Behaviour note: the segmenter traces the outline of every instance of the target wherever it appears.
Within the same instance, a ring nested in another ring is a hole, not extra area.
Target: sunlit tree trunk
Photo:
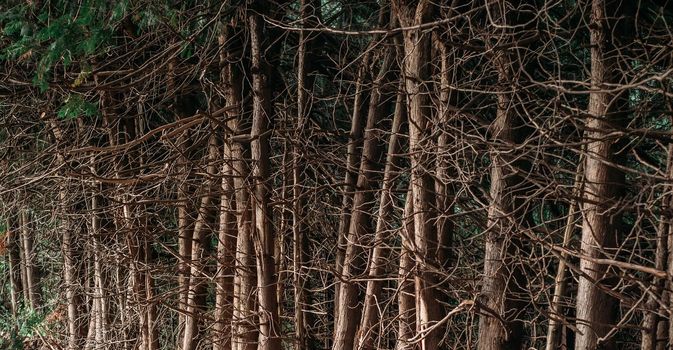
[[[8,225],[5,239],[6,243],[8,268],[9,269],[10,299],[12,316],[16,317],[19,310],[20,296],[22,292],[20,278],[20,258],[18,250],[18,231],[11,217],[6,220]]]
[[[249,193],[250,183],[248,162],[249,152],[247,145],[230,137],[225,141],[231,144],[231,156],[236,212],[237,232],[235,258],[232,322],[232,350],[252,350],[257,348],[258,329],[257,324],[255,287],[256,289],[256,270],[253,241],[252,205]],[[242,95],[242,75],[237,65],[239,58],[235,53],[228,61],[226,67],[226,79],[223,79],[225,99],[231,108],[230,119],[227,125],[233,135],[242,134],[247,126],[243,118],[244,110]],[[237,30],[237,21],[233,19],[230,26],[232,32]],[[236,34],[231,33],[232,40]]]
[[[237,233],[235,188],[234,179],[234,145],[230,136],[236,128],[240,101],[233,86],[234,82],[234,68],[226,49],[230,47],[229,41],[233,39],[233,30],[226,24],[222,24],[221,32],[218,38],[218,42],[222,50],[219,58],[222,69],[220,73],[221,83],[224,90],[225,105],[228,109],[225,115],[227,119],[223,148],[223,163],[221,171],[222,178],[221,183],[220,211],[217,253],[215,320],[213,342],[213,350],[232,350],[232,343],[233,331],[232,326],[234,311],[234,288],[233,277],[235,269],[235,261]]]
[[[359,276],[366,270],[365,262],[362,257],[363,247],[367,241],[367,237],[373,235],[375,229],[372,224],[371,212],[373,205],[378,169],[377,163],[380,155],[378,123],[382,116],[382,86],[388,73],[393,56],[392,52],[387,52],[379,73],[373,84],[370,98],[361,159],[358,178],[352,204],[353,208],[350,220],[350,226],[347,238],[347,246],[343,266],[339,297],[334,301],[342,307],[336,316],[333,350],[353,349],[356,329],[361,315],[361,310],[358,304],[359,287],[358,283],[350,280]]]
[[[606,139],[610,126],[608,121],[611,105],[614,101],[614,95],[606,90],[606,83],[610,82],[611,59],[606,56],[606,46],[609,39],[608,20],[605,12],[607,6],[605,0],[592,0],[591,5],[591,26],[589,26],[591,46],[591,85],[592,91],[589,96],[588,117],[586,124],[587,154],[584,167],[585,185],[583,193],[583,212],[581,254],[592,259],[603,257],[606,248],[613,247],[616,242],[614,222],[618,221],[618,216],[609,209],[614,202],[617,188],[621,182],[619,171],[610,165],[614,158],[611,140]],[[608,333],[615,318],[616,300],[602,290],[600,283],[606,276],[607,266],[587,259],[581,259],[576,305],[577,329],[575,348],[579,350],[597,349],[600,338]],[[614,346],[613,342],[602,342],[601,346],[610,348]]]
[[[436,34],[433,38],[434,45],[439,48],[440,69],[439,73],[440,83],[440,90],[435,119],[436,123],[435,127],[438,134],[437,143],[436,177],[435,182],[436,204],[438,214],[436,222],[438,245],[436,254],[437,258],[437,265],[446,269],[451,267],[451,252],[453,240],[453,221],[448,218],[453,208],[453,192],[451,184],[451,169],[454,165],[450,163],[450,146],[454,139],[453,133],[449,124],[455,112],[451,111],[457,94],[451,87],[454,67],[449,49],[440,36]]]
[[[208,221],[212,215],[211,210],[215,185],[214,179],[217,174],[216,162],[218,158],[219,151],[216,137],[214,134],[209,137],[206,161],[206,170],[205,179],[202,191],[203,191],[199,206],[198,215],[194,227],[191,246],[192,247],[190,263],[190,277],[185,322],[185,326],[182,350],[194,350],[201,339],[199,329],[199,322],[201,317],[205,286],[204,278],[205,258],[207,244],[205,240],[207,232],[212,225]]]
[[[515,213],[514,192],[517,185],[514,158],[509,155],[516,140],[515,135],[513,100],[509,87],[512,83],[512,62],[506,49],[497,49],[493,54],[492,62],[497,74],[498,82],[496,116],[490,127],[490,138],[494,144],[490,151],[490,180],[488,216],[485,239],[484,266],[484,274],[481,292],[483,310],[480,315],[478,349],[482,350],[517,349],[521,346],[523,331],[519,306],[512,295],[512,289],[521,286],[520,273],[517,266],[511,264],[514,251],[516,224],[519,220],[520,213]],[[508,2],[497,2],[489,8],[495,24],[505,25]],[[508,39],[505,26],[498,28],[502,33],[495,34],[498,44]]]
[[[65,181],[60,185],[58,197],[60,202],[59,213],[64,219],[60,229],[62,234],[61,246],[61,250],[63,257],[63,282],[65,290],[67,309],[67,350],[76,350],[80,349],[84,330],[80,317],[82,307],[77,292],[79,281],[77,280],[76,259],[76,250],[74,241],[76,229],[68,218],[70,207],[71,199],[68,192],[69,190],[68,181]],[[59,148],[63,146],[63,133],[55,118],[51,118],[47,117],[50,128],[54,136],[54,139]],[[65,157],[63,153],[59,152],[56,157],[57,165],[62,167],[65,163]]]
[[[401,149],[400,145],[401,127],[406,117],[406,106],[404,102],[405,95],[398,91],[387,152],[376,224],[374,241],[368,269],[368,278],[363,309],[362,318],[356,338],[356,349],[376,349],[377,332],[374,328],[377,319],[381,320],[383,315],[379,314],[379,301],[383,298],[380,294],[382,289],[385,258],[387,251],[386,247],[389,241],[386,237],[390,234],[391,227],[390,223],[394,207],[393,189],[398,171],[398,160]],[[399,86],[401,91],[404,86]]]
[[[355,90],[352,105],[350,123],[351,127],[348,140],[346,160],[346,171],[343,184],[341,188],[342,202],[337,233],[337,247],[335,269],[335,282],[334,309],[333,314],[335,321],[340,313],[339,295],[343,266],[347,245],[347,236],[349,231],[352,211],[352,205],[361,157],[360,155],[366,121],[366,117],[363,112],[367,97],[367,91],[366,80],[371,72],[372,53],[378,41],[375,35],[371,40],[363,56],[359,67],[354,85]],[[379,11],[378,27],[383,27],[386,19],[385,12],[382,7]]]
[[[25,274],[24,288],[27,304],[34,309],[37,307],[38,297],[37,289],[35,281],[34,267],[33,262],[34,258],[33,243],[33,239],[31,233],[29,217],[27,209],[20,210],[20,227],[23,258],[23,263]]]
[[[435,286],[435,277],[429,265],[436,261],[437,244],[438,240],[435,222],[435,210],[433,210],[435,199],[434,181],[427,170],[431,167],[431,160],[428,154],[430,127],[429,93],[426,83],[429,79],[430,34],[418,29],[403,31],[404,50],[405,54],[403,71],[408,98],[409,138],[411,165],[411,180],[414,215],[414,243],[417,272],[415,276],[416,316],[416,332],[421,337],[420,346],[422,350],[437,349],[440,335],[437,330],[431,331],[427,330],[440,318],[440,307]],[[402,26],[418,26],[425,22],[432,9],[432,3],[422,0],[416,6],[396,5],[399,21]]]
[[[312,72],[313,62],[316,58],[313,54],[312,43],[313,35],[306,31],[300,31],[297,64],[297,122],[294,142],[292,146],[292,231],[294,302],[294,325],[295,333],[294,346],[295,350],[306,349],[308,345],[307,341],[310,336],[306,329],[307,317],[303,310],[307,306],[306,295],[307,271],[303,270],[308,255],[305,219],[305,204],[303,187],[304,181],[305,161],[302,148],[305,137],[305,129],[307,128],[311,110],[314,79]],[[316,26],[320,13],[320,2],[315,0],[300,0],[300,13],[303,28]],[[279,294],[279,299],[283,296]]]
[[[187,150],[187,146],[189,142],[189,134],[187,129],[178,135],[175,146],[178,150],[179,155],[177,161],[178,166],[177,185],[177,218],[178,250],[178,311],[179,326],[183,328],[183,332],[178,333],[177,343],[178,347],[182,345],[184,338],[184,327],[186,319],[184,311],[187,307],[187,303],[189,288],[192,233],[194,222],[190,194],[190,187],[189,183],[191,172]],[[176,75],[175,71],[176,60],[173,59],[168,62],[167,71],[167,91],[173,91],[177,89],[175,79]],[[184,117],[181,113],[176,113],[177,120]],[[173,97],[173,102],[177,104],[177,99]]]
[[[264,23],[258,14],[248,14],[250,32],[252,75],[252,96],[253,94],[251,141],[252,171],[254,184],[253,211],[255,227],[254,236],[257,261],[258,299],[260,325],[259,330],[259,341],[258,350],[279,350],[281,345],[280,338],[280,326],[277,305],[276,285],[277,279],[274,258],[275,241],[273,226],[273,212],[270,206],[270,185],[269,181],[270,171],[270,137],[273,114],[271,95],[269,84],[270,72],[269,66],[262,53],[265,49],[263,43]]]
[[[648,350],[653,350],[657,349],[658,343],[658,330],[661,319],[658,313],[659,305],[657,296],[662,295],[665,280],[655,277],[651,284],[654,285],[653,294],[648,297],[645,314],[642,323],[643,329],[641,332],[641,349]],[[670,231],[670,225],[667,219],[661,218],[656,233],[655,268],[662,271],[666,270],[666,263],[668,252],[668,246],[667,237]],[[664,195],[662,199],[663,207],[661,212],[665,212],[670,205],[671,195]],[[667,163],[667,174],[671,174],[671,155],[673,148],[669,147]]]
[[[398,283],[398,333],[396,346],[395,350],[411,350],[416,348],[414,343],[411,340],[414,336],[416,318],[415,313],[416,313],[414,297],[413,273],[414,267],[413,246],[414,214],[412,193],[411,188],[407,191],[403,217],[402,220],[402,226],[400,230],[401,242],[399,262]]]
[[[342,203],[337,233],[337,248],[335,268],[335,273],[337,277],[335,280],[334,315],[335,321],[340,312],[340,306],[338,302],[340,290],[340,281],[346,249],[346,244],[348,232],[350,225],[352,204],[360,158],[360,148],[364,131],[365,124],[362,111],[365,98],[364,87],[365,80],[369,66],[369,60],[370,56],[369,51],[363,58],[362,64],[358,70],[353,101],[351,119],[351,126],[347,148],[346,165],[346,172],[342,189]]]
[[[103,252],[100,240],[101,236],[101,227],[99,210],[99,197],[97,191],[91,194],[91,238],[93,242],[94,266],[94,297],[93,299],[95,312],[91,315],[95,320],[95,349],[102,349],[105,345],[108,328],[107,321],[107,302],[106,298],[102,262],[103,256]],[[94,185],[94,188],[99,191],[101,185]]]

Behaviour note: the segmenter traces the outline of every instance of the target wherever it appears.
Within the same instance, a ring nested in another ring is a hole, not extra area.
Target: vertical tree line
[[[183,350],[378,349],[666,349],[673,345],[671,274],[673,270],[672,205],[673,110],[669,24],[673,21],[673,5],[664,0],[622,1],[617,0],[287,1],[10,1],[0,4],[0,289],[0,347],[12,349],[179,349]]]

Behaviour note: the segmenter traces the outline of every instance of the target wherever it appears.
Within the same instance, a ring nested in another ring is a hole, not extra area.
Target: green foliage
[[[73,94],[68,96],[65,102],[59,110],[57,114],[59,118],[64,119],[73,119],[81,116],[90,117],[94,116],[98,114],[98,104],[96,103],[89,102],[82,98],[82,96],[77,94]]]
[[[47,89],[51,69],[60,63],[65,68],[76,62],[85,62],[92,57],[105,52],[105,48],[112,44],[112,33],[118,22],[124,14],[128,5],[124,2],[110,4],[100,0],[87,0],[82,2],[60,1],[51,8],[34,9],[34,14],[28,6],[16,6],[0,15],[1,39],[7,44],[0,48],[0,61],[31,61],[36,65],[33,83],[43,91]],[[112,7],[111,16],[107,8]]]
[[[33,309],[24,305],[19,310],[15,319],[8,310],[3,310],[0,313],[0,339],[0,348],[5,349],[11,349],[15,350],[24,349],[23,341],[31,339],[38,335],[44,335],[47,329],[45,322],[46,313],[42,311]]]

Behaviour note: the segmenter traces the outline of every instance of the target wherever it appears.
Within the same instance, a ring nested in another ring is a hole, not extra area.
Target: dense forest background
[[[3,0],[0,9],[0,349],[281,350],[279,349],[668,349],[673,343],[673,4],[663,0],[419,0],[179,1],[163,0]]]

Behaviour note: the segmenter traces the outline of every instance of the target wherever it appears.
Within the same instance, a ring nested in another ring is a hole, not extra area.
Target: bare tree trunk
[[[362,146],[364,130],[366,121],[363,117],[363,106],[366,100],[366,90],[365,81],[370,70],[370,62],[372,53],[379,41],[376,35],[371,40],[362,58],[355,83],[355,90],[352,109],[351,126],[347,148],[346,163],[346,172],[342,189],[343,196],[337,233],[337,246],[335,272],[334,301],[335,299],[333,314],[335,321],[340,313],[339,297],[343,266],[347,244],[347,236],[349,232],[352,209],[352,205],[355,188],[358,177],[358,169],[360,161],[360,146]],[[380,27],[385,26],[385,11],[380,7],[378,22]]]
[[[263,22],[258,14],[249,14],[249,19],[253,77],[252,76],[253,116],[251,134],[251,152],[253,164],[254,197],[255,246],[257,261],[258,294],[260,326],[258,350],[280,350],[280,327],[276,291],[277,275],[275,269],[274,256],[275,242],[272,221],[273,212],[270,206],[270,194],[269,181],[270,171],[269,144],[273,114],[269,84],[270,70],[262,55],[264,48],[262,44]]]
[[[38,294],[36,288],[33,264],[33,240],[30,233],[29,223],[30,223],[27,209],[22,209],[20,215],[20,221],[23,252],[23,264],[25,268],[25,288],[28,305],[34,310],[37,306]]]
[[[456,94],[451,88],[453,73],[447,46],[439,35],[435,35],[433,39],[435,46],[439,48],[441,61],[440,70],[440,89],[435,128],[439,135],[437,141],[437,152],[435,188],[438,217],[436,223],[438,245],[436,254],[438,266],[448,269],[451,265],[451,253],[453,241],[453,222],[446,217],[451,214],[453,207],[453,190],[450,184],[450,172],[451,166],[449,156],[449,146],[453,139],[452,132],[446,130],[453,114],[451,110]]]
[[[607,118],[614,95],[605,91],[605,83],[609,82],[611,64],[605,55],[606,43],[608,39],[608,21],[605,13],[606,5],[604,0],[593,0],[591,8],[591,26],[589,26],[591,43],[591,89],[588,110],[589,117],[586,123],[587,154],[584,171],[585,177],[585,187],[583,197],[583,216],[581,254],[590,258],[600,258],[604,253],[604,249],[612,247],[616,242],[614,229],[611,223],[619,220],[609,208],[615,199],[616,188],[620,182],[616,177],[618,171],[609,165],[613,158],[612,141],[605,138],[610,128]],[[615,299],[603,291],[599,285],[607,272],[607,266],[585,259],[581,259],[580,266],[581,273],[579,280],[576,305],[577,329],[575,348],[581,350],[596,349],[601,337],[607,334],[615,317]],[[608,347],[614,346],[610,341],[601,345]]]
[[[134,213],[134,206],[131,205],[129,196],[122,196],[123,230],[125,233],[125,241],[127,250],[131,261],[129,265],[128,280],[126,287],[126,295],[127,305],[133,306],[133,311],[132,315],[138,317],[136,321],[129,323],[128,336],[138,332],[140,333],[136,339],[141,350],[146,350],[146,319],[145,314],[142,309],[144,298],[144,294],[141,288],[145,285],[141,270],[142,254],[139,242],[140,236],[144,234],[136,223],[137,213]]]
[[[546,345],[546,350],[554,350],[562,348],[562,338],[564,325],[563,308],[563,303],[562,299],[566,297],[567,282],[566,271],[568,254],[564,252],[560,257],[554,282],[554,293],[549,308],[550,314]],[[562,247],[568,248],[576,225],[576,209],[577,203],[574,199],[569,202],[566,224],[565,223]],[[577,198],[582,192],[582,157],[580,157],[580,164],[575,176],[573,190],[571,194],[571,198]]]
[[[382,85],[384,82],[394,55],[388,52],[381,66],[380,71],[373,84],[370,98],[362,152],[362,156],[356,188],[352,203],[353,207],[347,239],[347,246],[343,266],[339,297],[335,302],[342,307],[336,316],[333,350],[348,350],[353,348],[356,329],[361,316],[358,301],[359,287],[358,283],[349,280],[357,277],[365,271],[366,267],[361,256],[367,237],[375,233],[370,214],[373,206],[375,182],[378,170],[377,162],[380,155],[379,138],[377,125],[381,116]]]
[[[81,306],[77,293],[78,284],[77,277],[75,247],[73,242],[75,229],[68,218],[70,198],[68,196],[68,181],[64,180],[59,189],[59,200],[60,204],[59,213],[64,219],[61,229],[62,235],[61,248],[63,256],[63,280],[65,289],[67,308],[67,350],[78,350],[80,347],[84,329],[79,318]],[[63,141],[63,133],[58,124],[55,118],[48,118],[48,122],[57,145],[61,145]],[[58,166],[63,166],[65,162],[64,154],[59,152],[56,157]]]
[[[64,283],[66,290],[66,295],[68,322],[68,350],[75,350],[79,349],[83,328],[79,319],[80,307],[79,299],[76,292],[78,283],[75,262],[75,250],[73,242],[73,229],[71,224],[67,224],[63,230],[62,245],[61,243],[64,260]],[[60,191],[60,199],[61,203],[68,203],[68,199],[65,188]]]
[[[114,319],[110,319],[109,331],[110,331],[108,338],[111,339],[118,337],[122,338],[123,342],[120,346],[124,349],[129,349],[131,345],[129,340],[128,331],[129,333],[128,301],[124,286],[125,276],[125,269],[122,265],[122,254],[114,254],[114,292],[117,296],[116,305],[116,310],[110,310],[110,314],[118,313],[119,326],[114,324]],[[116,146],[120,143],[119,120],[115,120],[110,112],[113,107],[110,95],[103,91],[99,91],[101,112],[103,117],[103,124],[106,129],[108,140],[110,146]],[[116,207],[112,210],[112,216],[115,232],[123,232],[125,219],[124,221],[123,209]],[[115,177],[119,177],[120,165],[120,158],[118,157],[113,160],[113,173]],[[113,196],[115,202],[124,202],[120,194],[116,192]],[[116,237],[116,244],[121,247],[124,246],[122,242],[126,238]],[[99,84],[98,75],[93,76],[97,85]],[[116,191],[120,192],[121,186],[117,185]],[[116,334],[112,330],[119,330]],[[98,240],[97,244],[101,244]]]
[[[157,303],[155,300],[155,288],[154,279],[152,276],[151,269],[144,274],[145,278],[145,290],[146,294],[145,298],[147,305],[147,332],[148,336],[147,343],[147,350],[155,350],[159,349],[159,340],[157,316]],[[144,241],[144,252],[145,256],[144,260],[147,267],[152,266],[154,258],[151,242],[146,239]]]
[[[645,314],[642,321],[643,329],[641,332],[641,349],[650,350],[656,350],[658,339],[657,341],[658,326],[660,319],[658,312],[659,305],[656,296],[662,295],[665,280],[655,277],[651,284],[655,287],[651,292],[655,295],[650,295],[645,306]],[[667,254],[667,238],[670,229],[668,221],[662,218],[659,222],[656,234],[656,241],[655,264],[656,269],[663,271],[665,269]],[[665,195],[662,199],[663,205],[662,212],[666,212],[670,201],[670,195]],[[669,147],[667,166],[667,174],[670,174],[671,164],[671,147]]]
[[[179,154],[178,160],[179,182],[177,187],[178,219],[178,252],[179,256],[178,269],[178,298],[179,324],[184,327],[186,316],[183,311],[187,309],[187,302],[189,291],[190,265],[192,246],[192,240],[193,220],[191,216],[191,208],[189,196],[189,188],[190,168],[186,145],[189,141],[188,132],[184,131],[177,137],[177,146]],[[168,89],[172,91],[176,88],[174,78],[175,62],[173,59],[168,65]],[[182,339],[179,339],[178,345],[182,344]]]
[[[234,159],[235,161],[234,145],[230,137],[232,132],[236,130],[240,98],[236,93],[236,89],[231,85],[236,84],[234,68],[227,55],[227,50],[222,50],[219,58],[222,69],[220,73],[221,83],[224,87],[226,108],[228,106],[227,119],[223,149],[223,157],[220,208],[220,216],[217,251],[216,297],[214,335],[213,340],[213,350],[231,350],[233,333],[232,325],[234,312],[234,285],[233,278],[236,262],[235,258],[237,234],[235,186]],[[221,33],[218,38],[220,47],[224,49],[229,47],[229,42],[233,37],[230,29],[227,24],[222,24]]]
[[[303,197],[304,175],[304,161],[301,145],[304,141],[305,131],[312,103],[312,92],[314,80],[313,75],[308,75],[312,70],[312,60],[316,58],[312,54],[310,32],[302,30],[299,34],[299,40],[297,70],[297,123],[292,153],[292,223],[294,306],[294,326],[295,330],[294,345],[295,350],[307,349],[309,335],[306,330],[306,316],[303,309],[307,304],[305,290],[307,272],[303,270],[308,254],[306,250],[307,245],[305,239],[306,232],[304,222],[304,210],[305,202]],[[300,0],[300,14],[303,27],[315,26],[320,12],[320,3],[315,0]]]
[[[386,248],[386,237],[391,229],[389,224],[394,207],[392,191],[397,174],[397,164],[401,147],[399,138],[402,125],[406,117],[404,100],[405,96],[401,92],[403,87],[400,83],[400,91],[397,95],[394,116],[391,129],[391,135],[389,139],[379,204],[379,208],[375,231],[374,246],[371,256],[368,271],[368,277],[362,317],[356,341],[356,349],[375,349],[376,345],[377,334],[373,327],[378,317],[384,316],[378,314],[378,302],[381,298],[382,281],[384,265],[384,256]]]
[[[673,335],[673,328],[669,334],[669,329],[671,322],[671,318],[662,317],[659,315],[669,313],[666,309],[673,302],[670,288],[664,288],[670,286],[670,282],[658,278],[653,281],[655,295],[661,295],[662,302],[661,304],[651,295],[646,306],[648,311],[645,315],[643,321],[643,326],[641,348],[647,350],[663,350],[671,339],[670,335]],[[669,218],[664,218],[665,213],[660,219],[657,232],[655,260],[655,267],[660,270],[666,270],[670,274],[673,270],[673,240],[672,235],[673,231],[673,227]],[[661,206],[664,213],[673,206],[673,196],[670,192],[671,186],[665,188]],[[668,148],[666,173],[669,179],[673,178],[673,144],[669,144]],[[673,315],[673,311],[669,314]]]
[[[418,29],[403,31],[405,55],[403,73],[404,71],[409,107],[409,137],[411,160],[411,178],[414,213],[414,242],[417,273],[415,277],[416,312],[416,332],[421,337],[420,348],[424,350],[438,348],[440,332],[427,330],[439,319],[441,307],[438,303],[437,292],[434,287],[435,278],[429,265],[436,262],[436,256],[438,239],[434,220],[436,214],[433,209],[435,188],[434,181],[427,170],[431,167],[427,149],[429,136],[429,98],[426,83],[429,79],[430,34]],[[400,24],[404,27],[423,24],[432,8],[432,4],[427,1],[421,1],[416,6],[410,7],[396,5]]]
[[[108,328],[107,325],[107,308],[102,263],[102,252],[100,239],[101,229],[99,210],[99,203],[98,192],[93,192],[91,198],[91,237],[93,242],[94,266],[94,305],[95,313],[91,314],[95,321],[95,349],[102,349],[105,345]],[[94,187],[100,187],[100,185]]]
[[[339,223],[337,233],[337,248],[335,270],[335,292],[334,301],[339,300],[340,286],[340,282],[346,248],[348,231],[350,227],[351,213],[353,197],[356,183],[360,157],[359,157],[365,123],[363,119],[362,106],[365,100],[364,91],[364,84],[369,66],[370,51],[369,49],[363,58],[362,66],[360,66],[355,84],[355,91],[352,110],[351,127],[349,135],[349,142],[347,146],[346,167],[347,167],[342,191],[343,195]],[[336,319],[340,313],[340,306],[338,302],[334,302],[334,318]]]
[[[247,167],[242,157],[243,153],[239,144],[235,146],[235,180],[238,230],[238,235],[236,253],[236,268],[234,280],[234,304],[232,348],[239,350],[253,350],[257,348],[256,342],[258,336],[257,319],[255,310],[256,306],[255,293],[256,278],[255,269],[254,250],[252,238],[252,226],[251,205],[246,182],[247,174]]]
[[[481,292],[483,310],[480,316],[478,350],[517,349],[521,347],[523,327],[520,317],[517,303],[512,296],[512,289],[521,285],[518,268],[510,264],[514,246],[514,234],[519,213],[515,213],[515,206],[513,202],[513,193],[517,185],[515,179],[514,160],[509,155],[515,142],[514,119],[511,93],[505,90],[512,83],[511,62],[509,55],[504,49],[494,51],[493,64],[497,73],[500,90],[497,96],[496,118],[490,128],[490,136],[496,147],[490,150],[491,163],[488,217],[484,258],[484,279]],[[494,4],[490,9],[495,23],[506,26],[506,11],[507,2]],[[498,39],[506,38],[506,33],[496,34]],[[499,30],[505,31],[506,27]]]
[[[253,228],[250,196],[249,195],[249,168],[246,160],[247,156],[247,151],[243,144],[230,138],[224,142],[230,142],[231,148],[231,159],[236,206],[237,234],[235,257],[232,323],[232,350],[253,350],[257,348],[258,329],[257,325],[255,291],[256,282],[253,237]],[[229,58],[228,63],[225,67],[227,77],[223,81],[226,101],[232,108],[230,112],[229,131],[234,135],[241,133],[245,126],[243,122],[242,90],[242,77],[236,64],[240,57],[234,56]],[[236,30],[236,22],[232,21],[231,26],[232,30]]]
[[[413,241],[414,217],[413,198],[411,186],[407,192],[403,218],[402,219],[402,227],[400,230],[401,241],[400,254],[400,262],[398,278],[398,302],[399,306],[398,323],[398,337],[395,350],[411,350],[416,348],[414,344],[410,341],[414,336],[416,318],[415,314],[414,287],[411,276],[414,272],[414,260],[413,256],[414,252]]]
[[[19,310],[20,296],[22,292],[20,277],[20,256],[18,250],[19,243],[17,235],[18,231],[15,224],[11,216],[8,219],[8,223],[6,240],[8,255],[7,253],[9,272],[10,294],[10,299],[12,311],[12,316],[16,317]]]
[[[234,195],[235,191],[231,161],[232,155],[232,148],[230,142],[226,141],[224,147],[224,164],[222,170],[222,191],[220,209],[220,218],[217,251],[216,295],[214,335],[213,340],[213,350],[229,350],[233,347],[231,343],[232,331],[231,327],[233,312],[233,278],[235,262],[236,228],[236,205]]]
[[[207,166],[206,171],[207,172],[197,218],[194,227],[191,246],[192,247],[189,289],[185,321],[185,326],[182,350],[192,350],[196,348],[197,344],[201,339],[199,332],[199,319],[201,318],[203,293],[205,287],[203,279],[206,247],[205,237],[210,224],[207,222],[211,215],[210,209],[213,198],[214,178],[217,174],[216,162],[219,152],[215,135],[209,137],[207,157],[206,162]]]

